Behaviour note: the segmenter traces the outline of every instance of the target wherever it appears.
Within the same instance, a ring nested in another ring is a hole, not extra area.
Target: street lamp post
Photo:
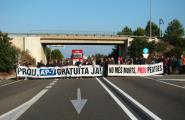
[[[152,8],[151,4],[151,0],[150,1],[150,40],[152,37],[152,29],[151,16],[151,11],[152,13],[151,6]]]

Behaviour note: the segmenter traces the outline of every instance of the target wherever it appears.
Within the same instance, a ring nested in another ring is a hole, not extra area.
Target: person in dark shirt
[[[52,60],[48,60],[47,65],[46,63],[46,67],[53,67],[53,65],[51,61]]]
[[[45,66],[42,60],[41,61],[37,63],[37,67],[40,68],[41,67],[45,67]]]

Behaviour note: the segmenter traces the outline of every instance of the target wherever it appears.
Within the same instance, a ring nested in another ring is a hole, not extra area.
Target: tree
[[[26,64],[24,63],[31,64],[32,66],[36,66],[36,62],[35,58],[34,58],[30,55],[28,50],[24,51],[21,51],[20,49],[16,49],[18,50],[19,58],[19,60],[18,60],[21,65]]]
[[[185,47],[184,45],[185,41],[183,38],[184,34],[184,30],[183,26],[180,22],[179,20],[175,19],[169,23],[167,28],[165,32],[164,38],[172,44],[179,47],[180,46]]]
[[[159,41],[156,45],[156,49],[154,49],[158,52],[163,52],[167,49],[168,45],[169,44],[163,41]]]
[[[100,53],[93,55],[92,56],[93,59],[95,56],[96,60],[96,64],[97,62],[99,65],[101,58],[103,58],[108,57],[106,55],[102,54],[98,54]]]
[[[127,26],[125,27],[124,27],[122,31],[117,33],[119,35],[133,35],[132,29]]]
[[[151,22],[152,32],[152,36],[156,36],[159,37],[159,34],[160,30],[158,26],[156,26],[158,25],[153,22]],[[149,20],[145,29],[147,37],[148,36],[150,36],[150,22]]]
[[[60,50],[58,49],[56,49],[51,52],[51,56],[53,61],[60,60],[63,58],[64,58],[64,57]]]
[[[8,34],[0,32],[0,71],[7,72],[11,71],[12,70],[15,68],[18,56],[18,52],[16,48],[12,46],[10,40],[11,40],[8,36]]]
[[[140,27],[139,27],[134,31],[134,35],[139,36],[145,36],[146,32],[144,31],[146,30]]]
[[[171,50],[165,53],[165,56],[176,56],[177,58],[181,56],[182,54],[182,50],[183,52],[182,48],[178,48],[176,47]]]
[[[131,46],[129,48],[129,52],[128,50],[130,57],[134,58],[137,57],[142,57],[143,50],[144,48],[148,48],[150,53],[152,53],[155,49],[155,42],[149,42],[144,38],[136,38],[131,42]]]
[[[47,47],[46,48],[46,55],[47,59],[51,59],[51,50],[52,52],[51,48]]]
[[[112,50],[111,54],[107,55],[110,57],[114,57],[114,59],[117,59],[119,56],[119,46],[117,45],[116,44],[114,48],[112,48]]]

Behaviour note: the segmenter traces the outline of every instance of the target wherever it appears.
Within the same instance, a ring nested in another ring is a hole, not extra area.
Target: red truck
[[[83,50],[72,50],[72,61],[74,66],[76,62],[79,61],[83,62]]]

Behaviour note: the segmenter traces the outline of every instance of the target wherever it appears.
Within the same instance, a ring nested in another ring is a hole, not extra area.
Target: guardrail
[[[124,37],[137,38],[135,37],[149,38],[149,36],[140,36],[128,35],[124,35],[110,34],[101,34],[103,33],[95,34],[85,34],[77,33],[79,34],[75,33],[64,33],[66,34],[62,33],[7,33],[11,36],[92,36],[97,37],[95,36],[100,37],[100,36],[103,37]]]

